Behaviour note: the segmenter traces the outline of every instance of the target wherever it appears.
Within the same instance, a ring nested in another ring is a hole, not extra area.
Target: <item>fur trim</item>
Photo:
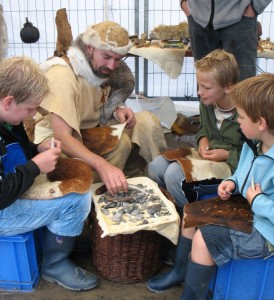
[[[84,54],[79,48],[75,47],[70,47],[67,53],[67,55],[69,59],[75,74],[84,78],[88,81],[91,85],[100,86],[106,81],[109,79],[102,79],[96,76],[92,70],[92,69]]]
[[[91,45],[94,47],[102,50],[111,51],[123,56],[127,54],[132,45],[128,35],[128,32],[118,24],[114,22],[106,21],[93,25],[89,26],[83,34],[82,37],[82,41],[87,45]]]
[[[59,57],[53,57],[40,64],[40,69],[41,67],[42,71],[46,73],[52,66],[56,65],[60,65],[67,66],[67,63],[64,61],[65,60]]]

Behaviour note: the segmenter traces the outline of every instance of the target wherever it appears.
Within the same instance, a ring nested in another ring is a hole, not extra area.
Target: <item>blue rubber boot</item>
[[[185,277],[187,264],[190,251],[191,250],[192,240],[187,238],[180,235],[176,251],[175,263],[173,267],[170,272],[163,274],[154,276],[148,280],[146,284],[148,289],[154,292],[162,292],[167,290],[174,286],[178,285],[183,283]]]
[[[68,257],[74,247],[75,237],[69,237],[59,236],[54,234],[47,229],[46,229],[44,233],[44,237],[43,252],[42,278],[47,281],[57,284],[67,289],[77,291],[87,290],[91,289],[95,287],[100,283],[97,276],[84,270],[72,263]]]
[[[180,300],[202,300],[213,299],[207,295],[209,290],[208,288],[212,278],[215,272],[216,266],[206,266],[195,263],[189,260],[188,264],[185,278],[185,282],[182,295]]]

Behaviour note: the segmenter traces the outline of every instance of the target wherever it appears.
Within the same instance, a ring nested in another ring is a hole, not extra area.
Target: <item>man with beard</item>
[[[116,105],[112,115],[118,123],[126,123],[125,129],[115,149],[103,156],[97,155],[85,146],[82,139],[81,130],[98,127],[102,109],[109,99],[110,87],[105,84],[118,66],[120,62],[130,49],[131,45],[127,31],[115,22],[106,21],[88,27],[84,33],[80,34],[68,50],[66,59],[55,57],[46,61],[42,67],[45,71],[49,82],[51,93],[41,104],[39,112],[43,115],[43,120],[36,124],[35,133],[35,143],[53,136],[62,142],[62,151],[66,156],[79,158],[88,163],[94,171],[94,182],[102,181],[111,195],[115,194],[120,191],[127,191],[128,187],[124,170],[138,168],[144,169],[146,164],[167,147],[160,124],[152,116],[148,111],[134,114],[132,110],[121,104]],[[134,175],[144,175],[136,172]]]

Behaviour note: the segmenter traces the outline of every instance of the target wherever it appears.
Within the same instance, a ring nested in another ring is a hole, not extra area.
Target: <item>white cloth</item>
[[[95,195],[95,191],[98,187],[102,186],[102,183],[93,184],[91,189],[93,193],[93,200],[99,225],[102,229],[103,233],[101,237],[103,238],[106,236],[114,236],[120,234],[132,234],[140,230],[152,230],[156,231],[160,234],[169,239],[172,243],[177,244],[179,234],[180,218],[173,203],[164,196],[160,190],[155,182],[150,179],[146,177],[135,177],[127,180],[129,184],[143,184],[148,189],[153,189],[155,195],[159,196],[166,206],[171,215],[168,215],[156,217],[151,220],[150,219],[148,224],[140,224],[140,222],[135,223],[129,222],[122,222],[118,225],[114,224],[114,223],[109,216],[102,213],[101,209],[104,203],[99,203],[99,199],[100,199],[102,195]],[[111,213],[117,209],[115,208],[110,208]]]
[[[136,95],[136,98],[132,99],[131,98],[127,99],[126,104],[129,107],[136,113],[145,110],[149,111],[159,119],[161,123],[161,126],[166,128],[170,130],[177,117],[177,112],[175,108],[175,106],[172,100],[168,97],[146,98],[143,97],[141,98]]]

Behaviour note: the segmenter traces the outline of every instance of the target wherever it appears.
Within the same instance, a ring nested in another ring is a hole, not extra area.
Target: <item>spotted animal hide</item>
[[[169,161],[176,161],[180,164],[185,175],[186,181],[187,182],[200,181],[213,178],[222,179],[229,177],[231,175],[231,171],[228,165],[224,162],[216,162],[203,159],[195,148],[179,148],[175,149],[168,150],[162,153],[163,157],[164,157]]]
[[[63,196],[69,193],[76,193],[83,194],[89,191],[91,187],[92,181],[92,172],[90,166],[86,164],[86,163],[79,159],[65,158],[60,158],[57,163],[55,170],[47,174],[41,174],[37,176],[32,187],[25,192],[20,198],[25,199],[38,200],[47,199],[51,199]]]
[[[100,156],[104,155],[110,152],[115,149],[121,137],[123,130],[125,127],[126,123],[122,124],[108,126],[85,129],[82,129],[81,132],[83,143],[87,148],[96,154]]]

